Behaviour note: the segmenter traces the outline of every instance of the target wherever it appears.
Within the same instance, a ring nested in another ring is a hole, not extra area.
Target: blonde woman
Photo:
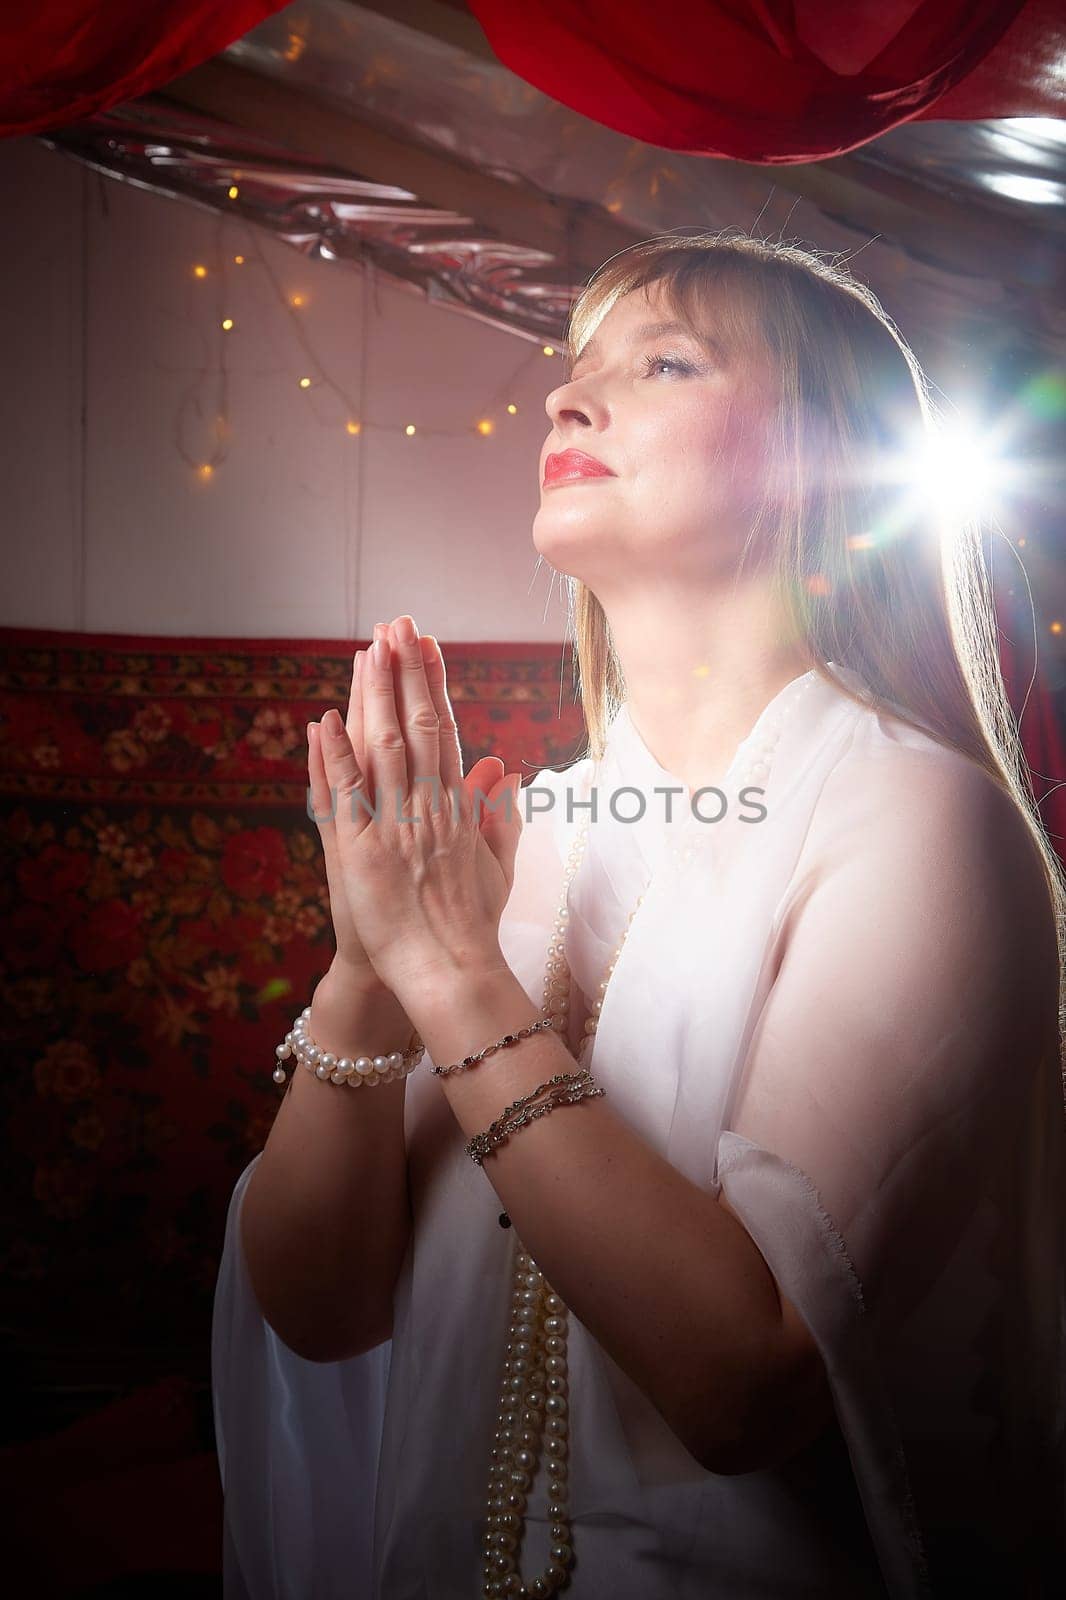
[[[402,615],[355,671],[348,713],[309,728],[310,795],[326,855],[338,956],[278,1054],[292,1076],[267,1143],[234,1188],[215,1304],[215,1416],[226,1501],[226,1596],[444,1600],[493,1595],[666,1600],[1059,1593],[1066,1550],[1064,1530],[1064,1137],[1061,1006],[1064,877],[1041,828],[1003,688],[980,538],[913,499],[898,463],[936,425],[919,365],[869,289],[813,252],[734,235],[655,238],[608,261],[573,308],[568,379],[548,396],[535,548],[569,582],[589,749],[569,769],[540,771],[513,810],[498,762],[463,771],[439,648]]]

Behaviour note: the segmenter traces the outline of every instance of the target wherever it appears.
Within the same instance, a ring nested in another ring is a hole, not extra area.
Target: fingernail
[[[332,737],[339,737],[344,731],[344,725],[339,713],[335,708],[329,708],[321,720],[321,725]]]
[[[389,644],[387,638],[377,638],[373,644],[372,653],[375,667],[382,671],[389,667]]]
[[[394,630],[398,640],[403,643],[409,643],[418,638],[418,629],[413,619],[408,614],[397,618]]]

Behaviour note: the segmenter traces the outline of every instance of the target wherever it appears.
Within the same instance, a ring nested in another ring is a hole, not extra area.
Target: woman
[[[912,500],[897,464],[934,420],[921,370],[868,289],[809,252],[742,237],[667,235],[611,258],[574,307],[569,380],[549,396],[536,548],[571,584],[589,753],[565,772],[540,771],[515,818],[504,804],[510,781],[482,762],[463,777],[439,651],[402,617],[382,634],[388,664],[358,663],[345,727],[309,727],[311,795],[325,850],[339,956],[278,1056],[300,1056],[268,1142],[234,1189],[216,1299],[213,1356],[229,1596],[368,1596],[388,1600],[570,1591],[578,1600],[1002,1593],[1049,1596],[1061,1581],[1064,1535],[1064,1141],[1060,998],[1064,878],[1039,824],[1000,678],[979,541]],[[373,1095],[351,1091],[366,1049],[394,1052]]]

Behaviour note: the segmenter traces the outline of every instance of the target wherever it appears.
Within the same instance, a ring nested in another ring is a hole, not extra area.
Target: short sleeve
[[[223,1590],[227,1600],[297,1600],[312,1595],[329,1600],[370,1592],[374,1496],[391,1356],[391,1340],[349,1360],[312,1364],[289,1349],[263,1317],[251,1284],[240,1236],[240,1210],[258,1154],[241,1173],[230,1200],[213,1309],[211,1358],[213,1415],[224,1500],[223,1547]]]
[[[819,1346],[885,1585],[893,1600],[959,1591],[1049,1593],[1066,1551],[1066,1311],[1062,1217],[1066,1166],[1058,1035],[1058,955],[1054,921],[1039,853],[1013,800],[975,765],[953,751],[893,746],[833,770],[773,929],[771,978],[717,1151],[721,1189]]]
[[[1058,955],[1049,896],[1036,847],[1012,799],[977,765],[951,749],[890,746],[836,770],[828,781],[775,930],[776,971],[752,1039],[729,1126],[737,1134],[790,1163],[806,1176],[844,1243],[867,1302],[890,1323],[903,1318],[945,1266],[966,1220],[1019,1125],[1033,1081],[1057,1039]]]

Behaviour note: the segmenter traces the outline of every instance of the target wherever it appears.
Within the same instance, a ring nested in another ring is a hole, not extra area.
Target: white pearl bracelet
[[[406,1050],[373,1057],[363,1056],[356,1058],[338,1057],[316,1045],[308,1032],[311,1007],[307,1006],[294,1023],[293,1028],[275,1050],[277,1062],[273,1075],[275,1083],[285,1083],[287,1075],[281,1063],[292,1056],[321,1080],[352,1087],[371,1086],[401,1078],[415,1069],[425,1052],[424,1043],[416,1032]]]

